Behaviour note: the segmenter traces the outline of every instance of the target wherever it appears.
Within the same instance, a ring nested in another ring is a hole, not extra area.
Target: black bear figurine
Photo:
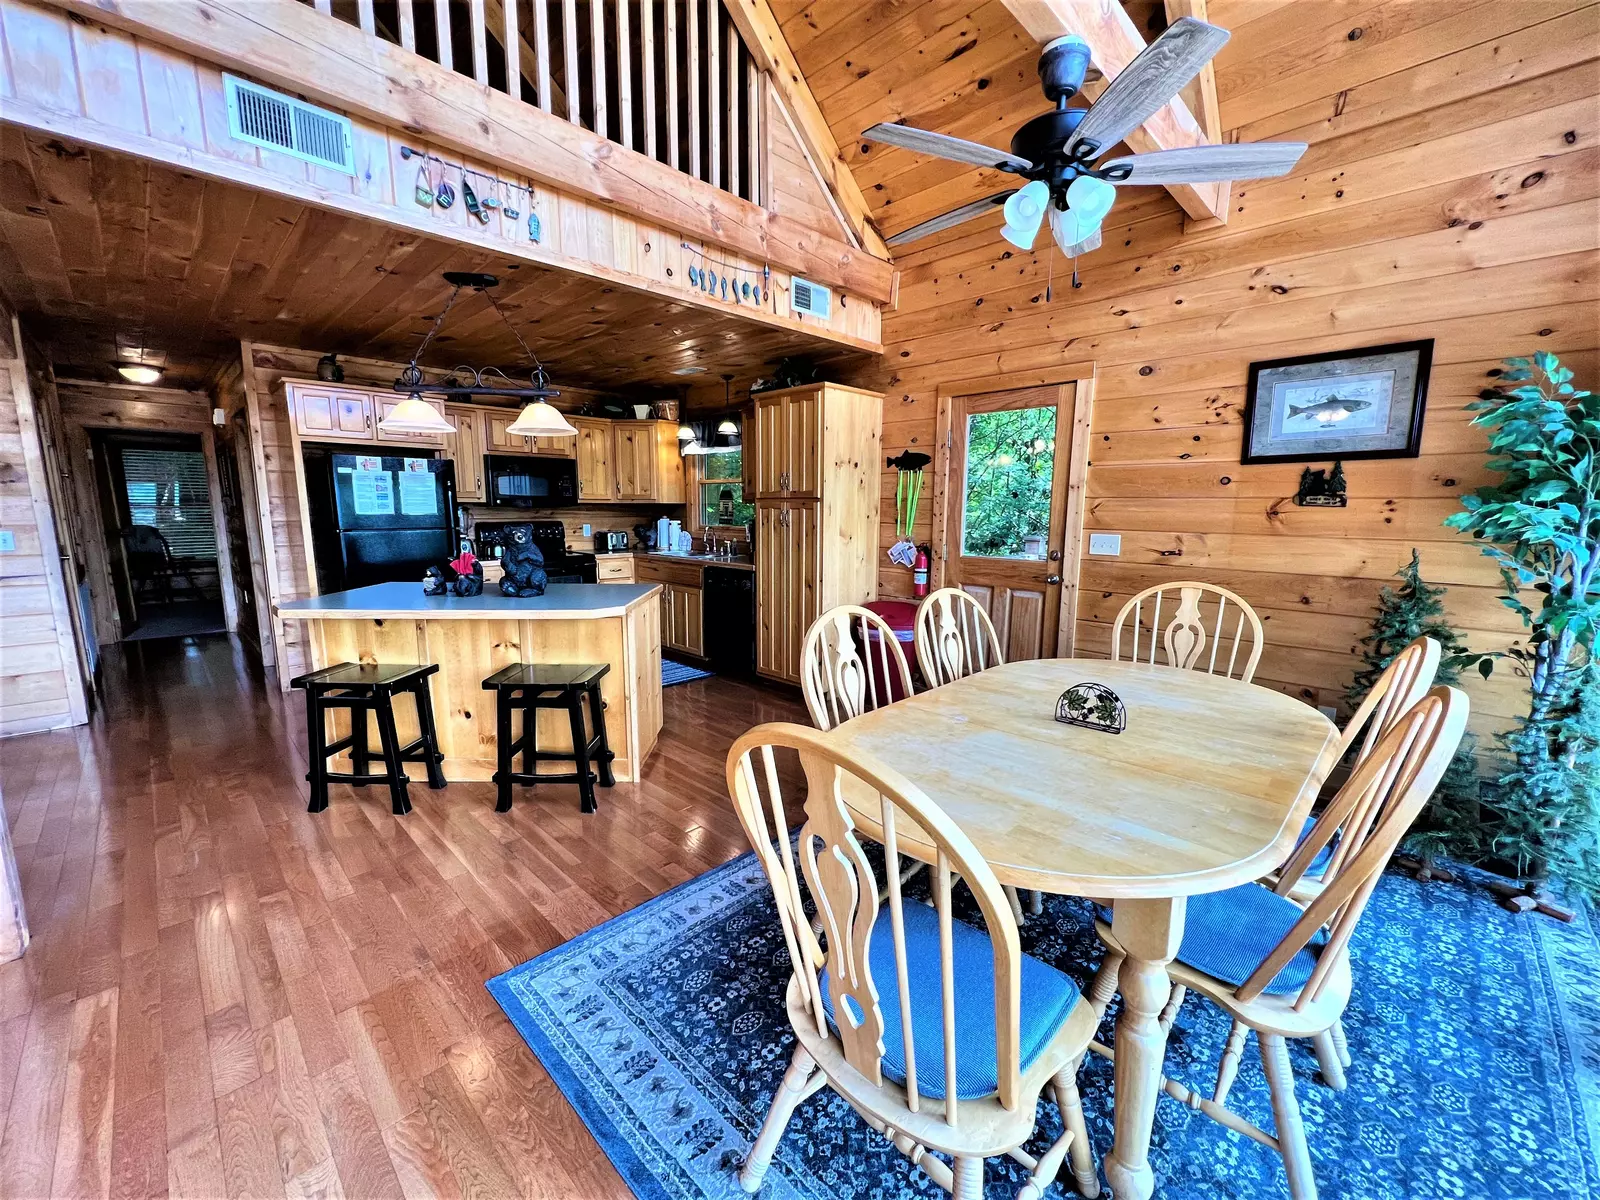
[[[502,563],[504,574],[500,584],[502,592],[507,596],[528,597],[541,596],[546,592],[547,580],[542,553],[534,541],[531,524],[506,525],[502,534]]]
[[[483,570],[481,562],[473,561],[471,574],[458,574],[451,587],[455,596],[464,598],[481,595],[484,584]]]
[[[424,596],[436,596],[448,594],[448,586],[440,569],[436,567],[430,567],[425,570],[422,585]]]

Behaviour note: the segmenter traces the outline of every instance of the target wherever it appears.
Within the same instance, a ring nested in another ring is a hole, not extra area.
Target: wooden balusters
[[[358,0],[357,7],[359,27],[371,37],[376,34],[376,24],[373,5],[373,0]]]
[[[728,173],[727,190],[736,195],[740,194],[740,166],[741,140],[738,136],[739,115],[739,57],[740,43],[737,29],[729,22],[726,31],[727,53],[727,110],[729,123],[727,141]]]
[[[746,65],[746,137],[748,161],[748,197],[753,203],[762,204],[762,191],[763,177],[760,169],[761,165],[762,130],[761,121],[763,95],[762,88],[762,75],[753,58],[749,58]]]
[[[605,23],[605,0],[591,0],[590,6],[591,22],[591,52],[593,131],[604,137],[609,137],[608,118]]]
[[[665,99],[667,123],[667,162],[676,169],[682,169],[679,123],[679,112],[676,100],[679,90],[677,21],[677,6],[675,0],[668,0],[665,6]]]
[[[554,112],[550,64],[550,38],[547,6],[544,0],[534,0],[537,88],[537,100],[540,108],[549,113]]]
[[[640,28],[642,87],[643,145],[644,153],[651,158],[657,157],[656,106],[655,102],[656,60],[655,40],[656,34],[655,7],[654,0],[640,0]]]
[[[473,76],[480,85],[486,86],[488,82],[488,65],[486,23],[484,0],[469,0]]]
[[[695,0],[688,0],[686,7],[687,26],[686,31],[688,80],[689,156],[689,173],[698,178],[701,174],[701,120],[699,58],[699,6]]]
[[[449,0],[434,0],[438,63],[448,69],[454,69],[453,51],[451,35]]]
[[[502,0],[503,10],[503,45],[506,68],[506,91],[515,99],[521,99],[521,54],[523,46],[519,29],[518,10],[518,0]]]
[[[708,181],[714,186],[721,186],[721,110],[719,92],[719,67],[721,36],[720,24],[721,0],[706,0],[706,40],[708,56],[707,103],[706,110],[708,145]]]
[[[404,50],[416,52],[415,19],[413,0],[396,0],[398,13],[400,42]]]
[[[630,22],[630,6],[628,0],[619,0],[616,7],[617,19],[617,29],[619,140],[622,145],[630,150],[634,148],[632,76]]]

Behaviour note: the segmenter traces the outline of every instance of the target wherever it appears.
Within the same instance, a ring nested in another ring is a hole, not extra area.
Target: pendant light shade
[[[718,425],[716,431],[717,435],[738,435],[740,431],[737,423],[730,418],[725,418]]]
[[[414,393],[400,402],[377,424],[381,431],[390,433],[447,434],[456,432],[455,427],[436,409],[423,400],[419,394]]]
[[[578,432],[557,409],[546,401],[538,400],[525,406],[514,423],[508,427],[506,432],[513,435],[537,437],[557,437],[576,436]]]
[[[678,427],[677,434],[677,438],[680,443],[692,441],[697,436],[692,426],[687,423],[683,423]]]

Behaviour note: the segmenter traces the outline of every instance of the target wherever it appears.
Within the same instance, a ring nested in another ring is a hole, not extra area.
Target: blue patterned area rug
[[[713,677],[713,672],[664,658],[662,658],[662,686],[670,686]]]
[[[1320,1085],[1309,1044],[1292,1042],[1297,1085],[1320,1191],[1327,1200],[1521,1200],[1533,1197],[1600,1200],[1600,949],[1591,913],[1568,925],[1533,916],[1511,917],[1481,891],[1390,874],[1382,882],[1355,940],[1357,992],[1345,1019],[1354,1063],[1342,1094]],[[794,1045],[781,1001],[790,965],[765,877],[749,853],[488,982],[488,987],[638,1196],[654,1200],[740,1196],[736,1170],[759,1128]],[[798,1109],[760,1194],[808,1200],[897,1200],[945,1195],[826,1088]],[[1162,1200],[1287,1197],[1280,1158],[1165,1096],[1159,1103],[1151,1156]],[[1023,946],[1087,985],[1099,956],[1090,907],[1072,898],[1046,897],[1046,912],[1023,926]],[[1169,1042],[1167,1073],[1209,1093],[1229,1026],[1219,1009],[1192,996],[1182,1008]],[[1081,1085],[1098,1162],[1112,1143],[1110,1065],[1090,1055]],[[1264,1128],[1272,1129],[1266,1084],[1252,1038],[1229,1104]],[[996,1197],[1014,1196],[1024,1177],[1011,1160],[989,1160],[987,1186]],[[1060,1132],[1055,1107],[1043,1102],[1041,1146]],[[1070,1182],[1057,1182],[1048,1194],[1070,1196]]]

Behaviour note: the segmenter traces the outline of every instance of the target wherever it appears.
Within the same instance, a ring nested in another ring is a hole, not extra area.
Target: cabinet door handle
[[[1062,581],[1062,577],[1058,574],[1053,574],[1046,577],[1046,583],[1050,585],[1060,584]]]

